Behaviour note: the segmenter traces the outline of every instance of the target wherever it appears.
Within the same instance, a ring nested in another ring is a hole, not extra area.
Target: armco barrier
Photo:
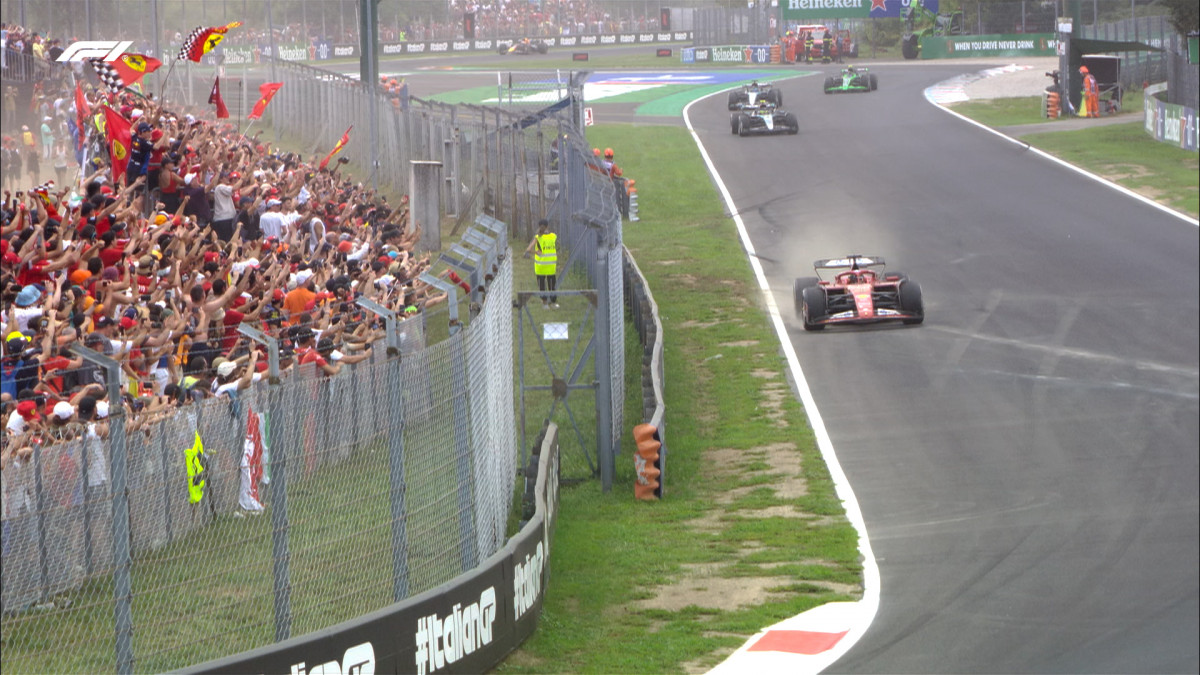
[[[178,673],[418,673],[478,673],[491,669],[535,631],[549,577],[548,561],[557,512],[559,452],[557,427],[552,424],[547,428],[539,451],[534,515],[504,547],[473,570],[439,587],[358,618],[279,643],[183,669]]]
[[[625,279],[626,300],[643,350],[641,373],[643,407],[643,422],[651,427],[660,445],[653,465],[659,471],[653,492],[655,497],[661,498],[665,487],[665,469],[667,454],[665,427],[664,370],[663,353],[665,339],[657,306],[651,293],[647,282],[628,249],[624,249],[623,264]]]

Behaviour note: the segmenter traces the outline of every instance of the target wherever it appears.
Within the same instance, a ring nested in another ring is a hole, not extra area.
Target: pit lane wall
[[[1168,89],[1167,82],[1147,86],[1144,91],[1143,107],[1145,130],[1157,141],[1195,152],[1200,151],[1200,125],[1197,118],[1197,110],[1186,106],[1168,103],[1158,98],[1160,93],[1164,98]]]
[[[308,675],[318,673],[413,673],[425,675],[436,673],[478,673],[488,671],[522,643],[536,628],[549,578],[548,560],[558,509],[559,483],[559,447],[557,426],[549,424],[536,448],[537,476],[525,478],[533,483],[534,511],[530,518],[502,549],[472,570],[437,588],[360,617],[286,641],[175,671],[186,674],[215,673],[253,673],[287,675]]]
[[[337,58],[358,58],[361,53],[359,44],[337,44],[325,41],[312,44],[290,43],[276,44],[274,50],[268,45],[219,47],[202,59],[202,63],[209,65],[236,65],[260,63],[264,57],[270,57],[274,52],[281,60],[319,62]],[[684,42],[691,43],[693,39],[692,31],[668,31],[662,32],[619,33],[564,36],[541,38],[550,48],[570,48]],[[500,46],[509,47],[518,38],[480,39],[386,42],[380,45],[380,54],[386,56],[497,51]],[[165,53],[174,53],[169,48]]]

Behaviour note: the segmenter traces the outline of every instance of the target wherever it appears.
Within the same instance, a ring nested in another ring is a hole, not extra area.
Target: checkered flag
[[[193,30],[185,41],[177,56],[177,60],[184,60],[191,59],[191,55],[198,41],[202,41],[207,36],[211,29],[199,26]]]
[[[118,93],[126,87],[123,77],[113,66],[99,58],[93,58],[88,60],[103,85],[111,92]]]

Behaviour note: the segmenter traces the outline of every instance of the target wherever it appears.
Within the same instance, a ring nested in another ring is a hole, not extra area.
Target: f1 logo
[[[111,62],[116,60],[132,45],[132,41],[78,41],[68,46],[57,59],[58,62],[75,62],[95,58],[99,58],[106,62]]]

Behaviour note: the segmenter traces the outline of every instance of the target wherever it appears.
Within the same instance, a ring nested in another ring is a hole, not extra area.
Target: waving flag
[[[347,129],[331,151],[319,164],[319,169],[325,169],[327,165],[334,155],[340,152],[349,141],[349,134],[353,127],[353,125]]]
[[[198,63],[204,55],[212,51],[224,38],[225,33],[229,30],[243,25],[239,20],[223,26],[215,27],[198,27],[192,31],[177,55],[177,60],[190,60]]]
[[[119,182],[126,172],[131,145],[131,123],[111,108],[105,105],[104,112],[106,129],[114,182]]]
[[[247,118],[253,120],[260,119],[267,106],[275,95],[284,84],[280,82],[278,83],[265,83],[259,86],[260,95],[260,99],[254,106]]]
[[[217,76],[214,83],[208,102],[216,105],[216,117],[219,119],[229,118],[229,112],[221,97],[219,81],[219,76]]]
[[[33,194],[40,198],[43,206],[46,210],[49,218],[59,220],[59,216],[55,204],[50,196],[55,187],[54,181],[49,181],[33,189]]]
[[[125,53],[112,63],[113,67],[120,72],[125,82],[125,86],[131,86],[139,82],[144,76],[157,70],[162,64],[158,59],[140,54]]]
[[[77,130],[76,139],[76,152],[82,151],[85,141],[85,137],[86,121],[90,113],[91,109],[82,89],[81,83],[77,80],[75,89],[76,125]]]
[[[267,453],[266,441],[264,437],[265,421],[252,408],[247,415],[247,430],[243,445],[243,453],[240,464],[240,479],[239,506],[244,510],[254,512],[262,511],[263,507],[259,495],[259,483],[269,483],[263,472],[264,457]]]

